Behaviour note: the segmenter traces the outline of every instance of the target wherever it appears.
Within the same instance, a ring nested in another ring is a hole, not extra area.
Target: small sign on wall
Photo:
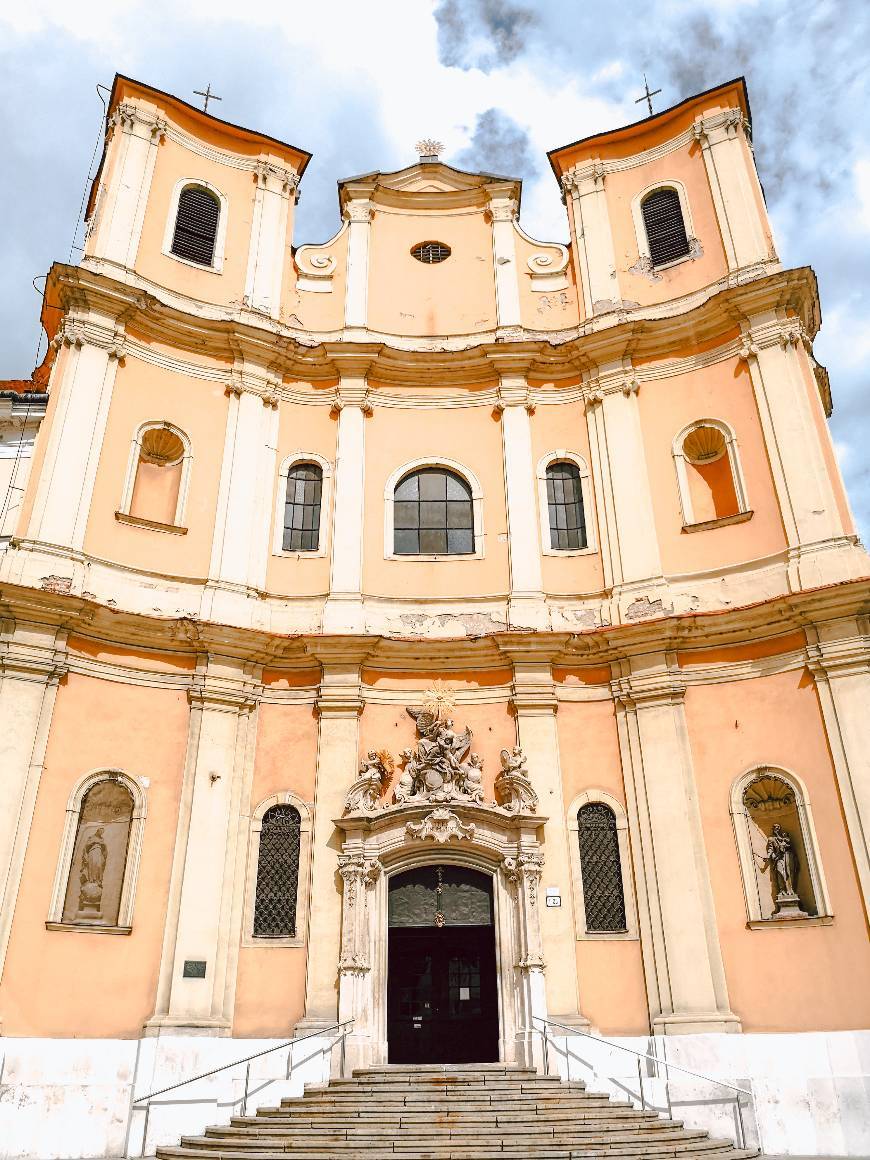
[[[561,908],[561,900],[560,889],[557,887],[550,887],[546,889],[546,907],[551,908]]]
[[[196,960],[185,960],[183,968],[183,978],[205,978],[206,972],[206,961]]]

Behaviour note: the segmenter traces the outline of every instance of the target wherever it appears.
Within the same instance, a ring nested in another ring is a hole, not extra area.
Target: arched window
[[[268,808],[262,818],[257,863],[253,926],[254,938],[294,939],[297,932],[297,903],[299,880],[301,837],[301,812],[291,804],[277,804]]]
[[[144,792],[138,782],[120,771],[99,771],[86,776],[72,793],[67,807],[66,822],[48,922],[49,927],[71,926],[128,931],[130,926],[145,814]]]
[[[196,264],[211,267],[214,261],[221,207],[220,201],[211,191],[200,185],[187,185],[179,193],[171,250],[173,254]]]
[[[587,547],[586,523],[580,471],[576,463],[565,460],[552,462],[546,467],[546,481],[550,547],[555,550],[575,550]]]
[[[718,420],[700,420],[681,431],[674,442],[673,451],[675,459],[684,524],[688,527],[730,520],[749,514],[734,434],[728,425]]]
[[[779,768],[762,766],[748,771],[737,780],[732,788],[731,811],[744,885],[744,891],[750,923],[774,923],[786,920],[804,920],[831,914],[819,858],[808,798],[797,776]]]
[[[171,531],[185,531],[182,527],[188,487],[191,458],[189,439],[180,429],[166,422],[144,424],[136,433],[133,439],[124,492],[120,508],[116,515],[122,521],[156,526]]]
[[[475,553],[475,516],[471,488],[461,476],[443,467],[426,467],[406,474],[395,488],[393,509],[394,553],[398,555],[471,555]]]
[[[578,814],[579,845],[586,927],[587,932],[623,932],[627,930],[626,914],[616,817],[613,810],[603,802],[589,802],[581,807]]]
[[[649,254],[653,267],[664,265],[690,254],[691,250],[678,191],[670,186],[656,188],[644,197],[640,205],[649,248]]]
[[[317,551],[319,547],[323,483],[323,470],[317,462],[297,462],[288,470],[284,514],[282,548],[286,551]]]

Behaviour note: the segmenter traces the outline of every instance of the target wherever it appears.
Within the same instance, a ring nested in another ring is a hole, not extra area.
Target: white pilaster
[[[265,580],[277,447],[278,401],[273,376],[260,368],[246,366],[234,372],[233,384],[226,390],[229,398],[223,457],[210,568],[210,580],[220,585],[228,585],[244,591],[263,589]]]
[[[371,226],[373,214],[371,203],[367,200],[352,200],[345,206],[344,215],[349,224],[348,232],[347,265],[345,297],[345,326],[349,328],[367,328],[367,304]]]
[[[323,611],[323,632],[363,632],[362,573],[364,522],[365,450],[365,417],[371,414],[371,407],[367,401],[366,371],[368,359],[360,360],[351,355],[346,364],[339,362],[340,386],[334,406],[338,414],[338,429],[333,507],[330,592]]]
[[[593,466],[601,481],[608,567],[612,576],[618,614],[625,616],[629,606],[639,599],[659,598],[665,590],[637,397],[639,387],[628,368],[614,364],[600,367],[600,377],[586,396],[587,412],[590,416],[590,435],[593,451]]]
[[[111,318],[90,312],[86,317],[66,319],[59,340],[60,349],[52,374],[50,391],[57,394],[57,404],[47,436],[48,442],[30,518],[24,537],[76,551],[82,551],[100,455],[118,366],[124,357],[123,335]]]
[[[370,645],[364,637],[352,637],[338,642],[318,641],[310,646],[323,665],[317,705],[319,719],[311,878],[311,900],[307,940],[308,952],[304,1019],[297,1029],[297,1034],[335,1024],[338,1012],[338,986],[342,920],[341,894],[336,884],[336,873],[339,867],[334,819],[341,818],[347,789],[356,776],[359,757],[359,719],[362,709],[360,668]]]
[[[243,906],[246,839],[256,736],[256,693],[258,673],[230,658],[212,656],[203,661],[190,694],[190,724],[156,1007],[145,1029],[152,1032],[167,1028],[195,1033],[226,1035],[231,1032]],[[185,962],[205,963],[204,977],[184,977]]]
[[[499,328],[521,326],[518,274],[515,247],[515,222],[517,211],[517,202],[510,194],[514,188],[512,184],[504,189],[497,187],[491,191],[490,210],[492,221],[492,238],[496,296],[497,324]]]
[[[279,318],[281,290],[291,202],[298,184],[298,176],[295,172],[262,160],[255,170],[256,188],[251,227],[250,245],[244,295],[246,304],[275,318]]]
[[[7,623],[0,638],[0,808],[0,980],[3,971],[35,805],[43,767],[58,683],[65,672],[66,631],[47,625],[22,623],[14,625]]]
[[[775,257],[766,238],[758,202],[755,196],[756,177],[749,170],[751,151],[744,151],[741,139],[745,131],[745,119],[740,109],[730,109],[724,113],[697,121],[693,127],[694,136],[701,148],[729,267],[733,269],[770,260]]]
[[[807,627],[809,666],[815,680],[838,785],[839,794],[864,903],[865,916],[870,922],[870,711],[870,624],[866,617],[831,621]]]
[[[499,648],[511,658],[514,676],[512,701],[516,712],[517,741],[526,756],[530,779],[539,797],[541,812],[547,819],[543,827],[543,886],[559,888],[562,906],[540,910],[540,934],[545,966],[546,998],[549,1017],[556,1021],[580,1027],[589,1025],[581,1012],[575,946],[572,882],[556,716],[557,708],[549,652],[553,646],[527,637],[523,640],[499,637]]]
[[[567,196],[571,196],[577,247],[577,255],[587,318],[614,309],[621,300],[616,270],[616,261],[605,191],[605,168],[602,162],[597,161],[565,174],[562,181]]]
[[[653,1033],[662,1034],[740,1031],[739,1018],[730,1010],[683,701],[685,691],[663,654],[648,654],[623,663],[613,684],[640,916],[642,949]]]
[[[122,267],[132,268],[136,258],[159,145],[166,133],[167,125],[153,111],[132,103],[120,103],[113,112],[109,124],[111,131],[109,150],[116,155],[107,186],[101,192],[94,229],[86,247],[86,256],[113,262]]]
[[[748,366],[791,558],[790,576],[794,587],[811,587],[856,575],[851,557],[855,556],[838,508],[818,428],[815,423],[800,361],[805,359],[803,331],[797,319],[785,317],[782,312],[772,310],[750,317],[740,356]]]
[[[509,622],[512,627],[544,628],[548,626],[548,615],[543,589],[536,493],[536,480],[531,437],[530,414],[533,410],[525,377],[520,375],[502,375],[498,407],[501,411],[504,471],[511,582]]]

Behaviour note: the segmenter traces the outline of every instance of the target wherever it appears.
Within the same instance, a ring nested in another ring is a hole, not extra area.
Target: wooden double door
[[[481,893],[489,889],[489,915],[486,911],[487,898],[471,899],[476,915],[468,906],[470,888],[477,892],[477,883],[468,881],[472,872],[443,868],[438,879],[461,879],[455,883],[457,905],[464,908],[461,917],[490,917],[483,923],[450,925],[450,888],[454,883],[443,881],[444,914],[438,909],[438,922],[430,925],[390,925],[388,948],[388,1028],[389,1062],[404,1064],[490,1062],[498,1061],[498,1005],[494,927],[491,920],[491,880],[481,883]],[[415,912],[425,905],[425,876],[414,871]]]

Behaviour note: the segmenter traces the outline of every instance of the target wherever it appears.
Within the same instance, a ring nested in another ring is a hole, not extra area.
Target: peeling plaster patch
[[[652,283],[663,281],[661,274],[657,272],[651,260],[648,256],[641,256],[635,264],[628,268],[628,273],[645,278]]]
[[[636,620],[673,613],[673,607],[664,608],[662,598],[651,602],[648,597],[644,596],[633,602],[626,610],[626,620]]]
[[[45,591],[57,594],[70,594],[72,586],[72,578],[53,575],[41,578],[40,585],[41,589]]]
[[[480,613],[469,613],[461,615],[450,613],[443,613],[431,616],[421,613],[405,613],[398,616],[401,634],[422,635],[431,635],[440,630],[450,629],[448,635],[479,636],[506,630],[506,621],[497,619],[492,614]]]

